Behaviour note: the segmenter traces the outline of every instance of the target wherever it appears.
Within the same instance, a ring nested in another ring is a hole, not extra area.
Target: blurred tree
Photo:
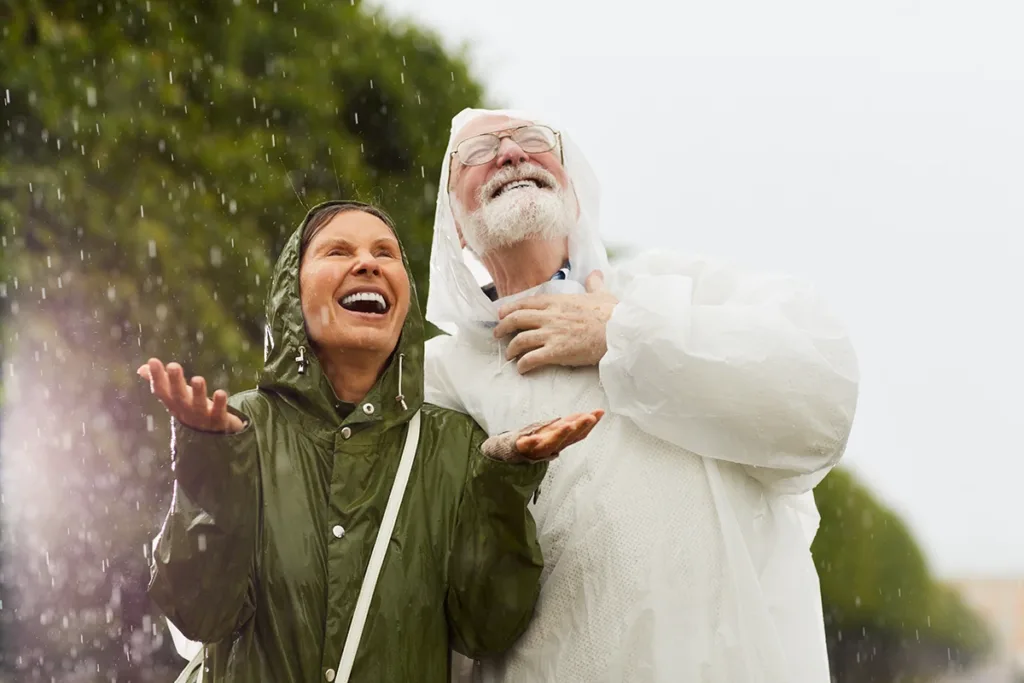
[[[838,470],[830,474],[814,492],[822,519],[812,550],[820,579],[831,665],[837,682],[917,680],[912,676],[927,677],[951,665],[968,665],[988,650],[991,637],[986,626],[961,601],[957,594],[934,581],[922,552],[903,522],[891,511],[882,506],[849,472]]]
[[[357,2],[260,0],[153,2],[145,0],[77,1],[25,0],[0,4],[0,205],[4,266],[2,277],[4,426],[0,447],[4,494],[0,672],[15,672],[16,680],[167,680],[167,670],[154,674],[152,663],[178,668],[160,623],[145,598],[147,545],[158,526],[171,487],[165,416],[134,376],[134,369],[150,355],[177,360],[233,392],[251,386],[261,361],[264,286],[278,249],[312,203],[341,196],[379,203],[395,217],[420,281],[425,284],[437,178],[452,115],[482,97],[461,57],[446,54],[435,35],[395,22]]]

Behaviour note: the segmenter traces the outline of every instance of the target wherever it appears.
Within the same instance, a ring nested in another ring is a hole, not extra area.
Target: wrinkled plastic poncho
[[[422,411],[417,454],[366,621],[351,680],[362,682],[449,681],[449,649],[481,657],[496,655],[512,644],[527,625],[536,599],[542,560],[527,502],[546,472],[546,463],[516,464],[492,460],[480,451],[486,434],[465,415],[422,403],[423,323],[414,288],[399,345],[372,389],[351,412],[339,401],[311,348],[301,311],[298,280],[301,225],[289,240],[277,264],[267,303],[266,360],[258,389],[231,396],[228,406],[249,423],[240,434],[201,433],[176,423],[173,443],[175,486],[171,507],[154,547],[150,595],[174,625],[175,644],[191,661],[178,680],[211,683],[302,683],[332,681],[399,462],[412,415]]]
[[[567,449],[550,468],[532,509],[545,559],[541,594],[531,626],[500,664],[478,664],[475,674],[492,681],[583,683],[614,681],[730,683],[829,683],[819,584],[809,549],[819,521],[811,491],[841,458],[851,429],[858,392],[858,365],[846,332],[808,285],[784,276],[750,273],[704,259],[657,249],[616,267],[608,264],[598,231],[599,185],[581,153],[563,129],[564,162],[582,211],[569,240],[570,273],[566,281],[542,285],[537,291],[584,292],[583,282],[594,268],[604,271],[607,288],[620,299],[607,325],[607,352],[596,368],[547,367],[521,377],[491,333],[500,303],[488,300],[461,249],[447,193],[451,142],[441,174],[432,254],[428,320],[455,334],[427,341],[426,396],[431,402],[467,412],[492,434],[545,417],[603,408],[609,413],[585,442]],[[452,138],[475,117],[487,112],[467,109],[453,120]],[[530,113],[507,111],[511,118],[558,126]]]

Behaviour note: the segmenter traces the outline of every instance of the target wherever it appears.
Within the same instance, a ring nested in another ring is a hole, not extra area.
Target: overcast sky
[[[1018,0],[909,1],[719,0],[713,2],[524,0],[502,4],[476,0],[377,0],[392,16],[409,17],[436,30],[452,48],[469,42],[476,76],[486,85],[492,104],[536,110],[554,115],[585,152],[602,183],[602,232],[608,244],[701,252],[757,268],[789,271],[814,280],[850,326],[862,365],[861,401],[845,462],[909,522],[941,575],[1024,573],[1024,275],[1020,266],[1024,237],[1024,4]]]

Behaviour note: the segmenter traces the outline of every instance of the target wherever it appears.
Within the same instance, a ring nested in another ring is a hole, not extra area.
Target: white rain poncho
[[[609,412],[588,438],[553,462],[532,509],[545,559],[542,590],[533,621],[514,649],[498,662],[480,663],[483,680],[531,683],[661,682],[740,683],[829,683],[819,585],[809,548],[819,521],[811,490],[841,458],[850,431],[857,397],[857,363],[846,333],[806,285],[785,277],[744,273],[703,260],[657,250],[620,267],[609,267],[598,231],[598,184],[582,155],[562,130],[565,166],[581,205],[580,221],[570,239],[570,279],[543,285],[539,291],[581,292],[590,270],[603,270],[608,289],[620,299],[607,326],[607,352],[597,368],[546,367],[522,376],[490,334],[498,306],[486,297],[462,254],[447,194],[451,142],[441,173],[431,264],[427,318],[454,334],[427,342],[426,400],[469,413],[492,435],[543,419],[601,408]],[[453,119],[452,138],[473,118],[490,111],[466,110]],[[513,118],[558,126],[525,112],[497,112]]]

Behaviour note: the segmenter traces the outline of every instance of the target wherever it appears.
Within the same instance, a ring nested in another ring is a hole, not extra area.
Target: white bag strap
[[[416,411],[410,421],[400,462],[384,513],[379,531],[373,548],[355,607],[339,664],[334,679],[334,683],[348,683],[365,624],[372,598],[403,498],[417,449],[420,432],[420,411]]]

